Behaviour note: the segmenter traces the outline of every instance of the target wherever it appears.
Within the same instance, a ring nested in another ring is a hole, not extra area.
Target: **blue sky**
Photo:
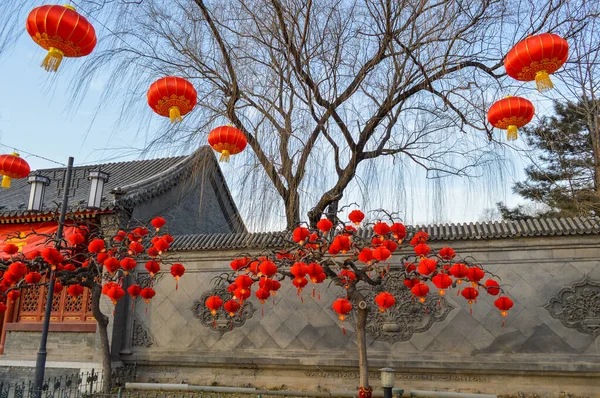
[[[97,110],[105,81],[100,77],[93,81],[82,104],[70,105],[69,83],[78,77],[74,74],[81,59],[64,59],[58,73],[49,73],[39,66],[46,53],[24,33],[12,50],[0,56],[0,71],[4,84],[4,94],[0,98],[0,151],[4,153],[16,148],[66,164],[68,156],[75,156],[75,164],[87,164],[138,159],[140,155],[131,153],[127,148],[141,148],[144,144],[140,128],[136,127],[135,114],[127,125],[116,124],[119,111],[118,104],[109,104]],[[417,216],[412,216],[410,211],[406,212],[406,222],[425,223],[435,221],[455,222],[476,221],[485,208],[494,207],[496,202],[503,201],[512,206],[523,201],[510,190],[514,180],[521,180],[526,162],[515,158],[515,174],[507,178],[505,185],[492,196],[484,194],[486,181],[456,181],[444,186],[444,213],[441,220],[435,218],[431,203],[432,190],[436,189],[435,185],[425,184],[410,187],[410,208],[419,210]],[[33,169],[57,167],[54,163],[22,153]],[[551,102],[538,96],[534,102],[537,116],[549,113]],[[161,127],[162,119],[155,115],[150,125],[141,127],[154,130]],[[234,163],[221,164],[225,175],[233,172]],[[429,202],[426,210],[418,204]],[[469,192],[465,195],[465,188],[468,184]],[[139,99],[145,104],[145,96]]]

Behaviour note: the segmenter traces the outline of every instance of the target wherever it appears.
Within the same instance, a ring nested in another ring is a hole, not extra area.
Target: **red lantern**
[[[417,231],[413,237],[410,242],[410,245],[415,246],[422,243],[426,243],[429,237],[428,233],[424,231]]]
[[[348,299],[344,298],[340,298],[333,302],[332,306],[335,312],[339,315],[338,317],[342,323],[342,330],[345,335],[346,331],[343,323],[346,318],[346,316],[353,308],[351,303]]]
[[[26,275],[25,276],[25,281],[29,284],[36,284],[40,282],[42,278],[42,276],[40,273],[36,272],[31,272]]]
[[[175,279],[176,281],[176,290],[178,290],[178,281],[180,277],[184,275],[185,271],[185,267],[181,264],[180,263],[176,263],[171,266],[170,272]]]
[[[488,121],[494,127],[507,130],[507,140],[516,140],[518,137],[518,129],[529,123],[532,119],[535,113],[535,109],[532,103],[525,98],[517,97],[507,97],[494,103],[488,111]]]
[[[310,232],[307,228],[303,227],[298,227],[294,229],[293,233],[292,238],[295,242],[300,244],[300,245],[304,244],[304,241],[310,236]]]
[[[120,266],[124,269],[126,274],[130,271],[134,270],[136,268],[137,264],[136,260],[130,257],[124,257],[120,262]]]
[[[222,299],[218,296],[211,296],[206,299],[205,304],[207,308],[211,310],[211,313],[213,316],[217,314],[217,310],[221,307],[223,303]]]
[[[28,16],[25,29],[37,44],[49,52],[41,65],[48,71],[57,71],[63,57],[79,57],[89,55],[96,45],[96,37],[94,28],[82,15],[76,12],[74,7],[67,5],[63,6],[57,5],[46,5],[33,9]]]
[[[402,240],[406,237],[406,227],[401,223],[393,223],[391,227],[391,231],[395,239],[397,239],[401,244]]]
[[[73,284],[75,285],[70,285],[67,289],[67,293],[71,296],[72,296],[74,300],[78,297],[83,294],[84,290],[84,289],[81,285],[77,284]]]
[[[500,292],[499,284],[495,280],[489,279],[485,282],[485,286],[488,294],[495,296],[499,294]]]
[[[154,112],[162,116],[170,118],[171,122],[182,121],[182,116],[187,114],[193,109],[197,102],[197,93],[192,84],[183,78],[172,76],[168,76],[158,80],[151,85],[147,93],[147,97],[148,103]]]
[[[107,287],[106,291],[104,294],[109,297],[112,301],[114,305],[116,305],[118,300],[119,300],[125,295],[125,291],[116,283],[111,282],[111,283],[106,284],[105,287]]]
[[[392,240],[385,240],[382,244],[383,248],[384,247],[392,253],[397,250],[398,246],[398,244]]]
[[[348,289],[351,282],[352,283],[356,278],[356,274],[352,271],[347,269],[343,269],[338,276],[346,289]]]
[[[431,249],[427,244],[423,243],[418,243],[414,248],[415,254],[419,257],[423,257],[428,255],[431,251]]]
[[[365,218],[365,214],[362,211],[358,210],[354,210],[349,213],[348,217],[350,221],[357,225],[359,225],[361,221]]]
[[[384,312],[388,309],[395,305],[396,301],[394,297],[394,296],[387,292],[381,292],[375,297],[375,301],[377,304],[379,308],[380,312]]]
[[[235,283],[239,288],[246,289],[250,288],[254,282],[253,279],[246,275],[240,275],[235,279]]]
[[[373,227],[374,232],[378,235],[382,236],[386,235],[390,233],[391,229],[389,225],[383,222],[377,222]]]
[[[103,263],[103,264],[107,271],[111,274],[117,271],[120,267],[120,263],[118,259],[114,257],[108,257]]]
[[[142,290],[142,289],[139,285],[135,284],[133,285],[131,285],[127,290],[131,297],[135,299],[138,295],[139,296]]]
[[[28,164],[25,160],[21,158],[19,154],[15,152],[11,154],[0,155],[0,175],[3,176],[1,184],[2,188],[10,188],[12,179],[20,179],[24,178],[28,176],[30,172],[30,168]]]
[[[426,275],[427,276],[432,274],[437,268],[437,262],[435,259],[429,258],[424,258],[420,260],[417,271],[422,275]]]
[[[468,270],[469,268],[465,265],[467,264],[460,263],[456,263],[450,268],[449,272],[453,277],[457,279],[456,282],[458,285],[462,284],[462,279],[460,278],[464,278],[467,276]],[[457,293],[457,296],[460,292],[460,288]]]
[[[264,289],[260,288],[262,289],[258,289],[255,294],[258,299],[260,300],[261,304],[264,304],[266,300],[270,297],[270,293],[268,290]],[[263,311],[263,316],[264,314],[264,309]]]
[[[147,305],[153,297],[154,297],[156,293],[153,288],[143,288],[140,293],[140,295],[145,301]]]
[[[153,277],[160,271],[160,267],[159,263],[153,260],[149,260],[151,261],[146,262],[145,267],[148,271],[151,277]]]
[[[555,73],[566,61],[568,57],[568,42],[556,34],[545,33],[537,35],[528,37],[515,45],[508,53],[505,59],[504,63],[507,74],[513,78],[520,81],[531,81],[535,79],[538,91],[542,92],[554,88],[549,75]]]
[[[271,294],[274,296],[276,295],[276,292],[280,289],[281,285],[281,283],[280,282],[276,280],[272,280]]]
[[[9,300],[9,301],[13,302],[17,300],[20,296],[20,292],[17,290],[13,290],[9,292],[8,291],[7,297]]]
[[[157,233],[165,224],[166,226],[166,221],[164,218],[160,217],[155,217],[155,218],[151,220],[151,221],[152,226],[156,229]]]
[[[333,226],[333,223],[327,218],[322,218],[317,224],[317,228],[323,232],[326,233],[330,231]]]
[[[375,259],[379,261],[384,261],[388,259],[391,255],[391,252],[385,247],[381,246],[373,250],[372,254]]]
[[[292,282],[294,286],[298,289],[298,295],[300,295],[304,287],[308,284],[308,280],[303,276],[302,277],[298,277],[294,278]]]
[[[479,294],[477,290],[472,287],[468,287],[464,289],[463,289],[462,293],[461,293],[464,298],[468,300],[469,305],[472,305],[474,301],[475,301]],[[472,306],[470,309],[470,313],[472,316]]]
[[[300,277],[304,277],[306,274],[308,270],[308,265],[303,262],[297,262],[293,264],[293,265],[290,269],[290,273],[296,277],[298,278]]]
[[[19,247],[13,244],[9,243],[10,244],[6,244],[3,249],[4,252],[9,255],[13,255],[19,252]]]
[[[105,250],[105,244],[104,240],[100,239],[94,239],[89,243],[88,247],[88,251],[91,253],[97,253],[104,252]]]
[[[373,251],[369,248],[365,248],[359,253],[358,258],[358,260],[367,264],[370,265],[373,259],[374,259],[373,255]]]
[[[228,301],[224,303],[224,308],[228,313],[230,317],[234,317],[235,316],[235,312],[239,310],[240,306],[241,305],[234,300],[228,300]]]
[[[243,151],[247,144],[247,140],[244,134],[238,129],[230,125],[222,126],[216,128],[209,133],[208,138],[209,145],[217,152],[221,153],[220,161],[228,162],[230,155],[235,155]]]
[[[501,315],[505,318],[508,314],[507,311],[511,309],[513,307],[514,303],[511,299],[505,296],[500,296],[499,298],[494,301],[494,305],[501,311]],[[505,321],[503,321],[502,326],[506,325],[505,324]]]
[[[262,261],[258,267],[259,273],[258,275],[261,276],[263,275],[267,277],[271,277],[277,273],[278,269],[276,265],[271,261],[267,260],[263,261],[263,263]]]
[[[441,249],[440,249],[438,253],[441,258],[448,261],[453,259],[456,255],[455,251],[451,248],[449,247],[445,247]]]
[[[423,303],[427,300],[425,298],[429,291],[429,287],[426,284],[419,282],[411,288],[411,289],[412,294],[419,298],[419,302]]]
[[[440,289],[438,292],[440,296],[446,295],[445,294],[445,289],[446,289],[452,285],[452,279],[446,274],[441,273],[436,275],[432,278],[432,283],[439,289]]]
[[[478,282],[485,276],[485,273],[481,268],[477,267],[470,267],[467,272],[467,277],[472,283],[474,287],[478,286]]]
[[[319,283],[319,276],[322,272],[323,274],[323,269],[321,265],[317,263],[311,263],[307,266],[306,271],[306,275],[307,273],[309,277],[312,283]]]

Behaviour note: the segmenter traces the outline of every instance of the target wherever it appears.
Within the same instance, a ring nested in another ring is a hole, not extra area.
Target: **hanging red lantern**
[[[376,234],[381,236],[381,240],[383,241],[383,236],[387,235],[391,230],[390,226],[386,223],[382,222],[377,222],[373,227],[373,229]]]
[[[384,312],[388,309],[395,305],[396,301],[394,297],[394,296],[387,292],[381,292],[375,297],[375,301],[379,308],[380,312]]]
[[[140,294],[142,290],[142,289],[139,285],[135,284],[134,284],[129,287],[128,287],[127,291],[133,299],[137,298]]]
[[[238,129],[230,125],[222,126],[216,128],[209,133],[208,138],[209,145],[217,152],[221,153],[220,160],[221,161],[229,162],[230,155],[235,155],[243,151],[247,144],[247,140],[244,134]]]
[[[152,226],[156,229],[157,233],[165,224],[166,226],[166,221],[164,218],[160,217],[155,217],[155,218],[151,220],[151,221]]]
[[[417,270],[421,275],[425,275],[427,276],[432,274],[437,268],[437,262],[435,259],[429,258],[422,258],[419,262],[419,264]]]
[[[425,298],[429,291],[429,287],[425,284],[421,282],[419,282],[411,288],[411,290],[412,294],[419,298],[419,302],[423,303],[427,300]]]
[[[218,309],[223,305],[223,303],[222,299],[218,296],[211,296],[206,299],[205,304],[207,308],[211,310],[211,313],[213,316],[217,314]]]
[[[9,243],[4,246],[2,250],[5,253],[12,256],[13,255],[19,252],[19,247],[11,243]]]
[[[342,323],[342,330],[345,335],[346,331],[343,323],[346,318],[346,315],[351,311],[353,307],[351,303],[348,299],[344,298],[339,298],[334,302],[332,306],[335,312],[339,315],[338,317]]]
[[[169,117],[172,123],[182,121],[182,117],[191,111],[197,103],[197,93],[192,84],[186,80],[182,78],[174,76],[167,76],[156,81],[151,85],[147,93],[147,99],[149,105],[155,113],[165,117]]]
[[[391,252],[386,247],[382,246],[380,246],[373,250],[372,254],[375,259],[381,262],[386,260],[391,256]]]
[[[391,252],[392,253],[396,251],[398,247],[398,245],[395,241],[391,240],[385,240],[381,245]]]
[[[9,301],[13,302],[17,300],[20,296],[20,292],[17,290],[13,290],[9,292],[8,291],[7,297]]]
[[[281,283],[280,282],[276,280],[272,280],[271,294],[274,296],[276,295],[276,292],[280,289],[281,285]]]
[[[440,296],[446,295],[445,294],[445,289],[446,289],[452,285],[452,280],[447,274],[439,273],[432,278],[432,282],[439,290],[438,292]]]
[[[303,227],[299,227],[295,228],[292,235],[292,239],[297,243],[301,245],[305,243],[303,242],[310,236],[310,232],[307,228]]]
[[[488,294],[495,296],[499,294],[500,293],[500,289],[499,284],[495,280],[489,279],[485,282],[485,286]]]
[[[537,35],[528,37],[515,45],[508,53],[505,59],[504,63],[507,74],[513,78],[520,81],[531,81],[535,79],[538,91],[542,92],[552,89],[553,85],[549,76],[557,71],[568,60],[568,44],[566,40],[556,34],[548,33],[544,33]]]
[[[349,220],[356,225],[359,225],[365,217],[365,215],[362,211],[358,210],[354,210],[350,212],[348,216]]]
[[[507,141],[516,140],[518,137],[518,129],[529,123],[532,119],[535,113],[535,109],[532,103],[526,99],[521,97],[513,97],[509,96],[494,103],[490,108],[488,112],[488,120],[491,125],[497,128],[507,130]]]
[[[466,264],[460,263],[456,263],[450,268],[449,272],[455,279],[456,277],[456,282],[459,286],[463,282],[461,278],[465,278],[467,276],[468,270],[469,269]],[[457,293],[457,296],[460,292],[460,288]]]
[[[96,45],[96,37],[94,28],[82,15],[76,12],[74,7],[67,5],[46,5],[32,9],[27,19],[26,29],[33,40],[40,46],[49,51],[42,64],[46,71],[56,71],[60,65],[63,57],[82,57],[90,54]]]
[[[290,273],[296,277],[298,278],[303,277],[305,276],[308,271],[308,267],[306,263],[302,262],[297,262],[293,264],[293,265],[290,269]]]
[[[469,305],[472,305],[474,301],[475,301],[479,294],[477,290],[472,287],[468,287],[464,289],[463,289],[461,295],[467,300]],[[470,313],[472,316],[472,306],[470,309]]]
[[[228,301],[224,303],[223,307],[228,313],[230,317],[234,317],[236,312],[239,310],[240,306],[241,305],[234,300],[228,300]]]
[[[391,227],[391,231],[395,239],[397,239],[400,244],[402,241],[406,236],[406,227],[401,223],[393,223]]]
[[[333,223],[327,218],[322,218],[317,224],[317,228],[324,233],[326,233],[330,231],[333,226]]]
[[[128,272],[133,270],[136,268],[137,264],[136,260],[130,257],[126,257],[121,260],[120,261],[120,266],[125,270],[125,274],[128,274]]]
[[[301,295],[301,293],[304,287],[308,284],[308,280],[303,276],[302,277],[298,277],[294,278],[292,282],[294,286],[298,289],[298,295]]]
[[[42,278],[42,276],[40,273],[36,272],[31,272],[26,275],[25,276],[25,281],[29,284],[36,284],[40,282]]]
[[[449,247],[445,247],[441,249],[440,249],[438,253],[440,257],[444,260],[448,261],[453,259],[456,255],[455,251],[451,248]]]
[[[421,257],[427,256],[431,251],[431,249],[427,244],[423,243],[418,243],[414,248],[414,249],[416,256]]]
[[[346,269],[342,269],[338,276],[346,289],[348,289],[350,284],[351,283],[356,279],[356,275],[353,271]]]
[[[317,263],[309,263],[306,269],[306,273],[309,277],[312,283],[319,283],[319,276],[322,272],[323,274],[323,269],[321,265]]]
[[[160,266],[158,262],[153,260],[148,260],[150,261],[146,262],[145,267],[150,275],[152,277],[154,277],[159,271],[160,273]]]
[[[0,175],[3,176],[1,184],[2,188],[10,188],[12,179],[20,179],[24,178],[28,176],[30,172],[30,166],[25,160],[21,158],[19,154],[15,152],[11,154],[0,155]]]
[[[473,286],[477,287],[480,280],[484,278],[485,274],[485,273],[481,268],[477,267],[470,267],[467,272],[467,278],[471,281]]]
[[[514,303],[511,299],[505,296],[500,296],[499,298],[494,301],[494,305],[501,311],[501,315],[505,318],[508,314],[507,310],[508,311],[513,307]],[[503,320],[502,327],[506,326],[505,325],[505,320]]]
[[[140,293],[140,297],[142,297],[145,301],[147,305],[153,297],[154,297],[156,293],[154,289],[149,287],[147,288],[143,288]]]
[[[410,279],[406,278],[408,279],[404,279],[403,284],[410,289],[411,289],[416,285],[420,283],[420,280],[417,278]]]
[[[119,300],[125,295],[125,291],[116,283],[110,283],[110,285],[105,294],[107,296],[111,299],[114,305],[116,305],[118,301]]]
[[[373,255],[373,251],[369,248],[365,248],[359,253],[358,258],[358,260],[365,263],[369,266],[371,264],[374,258]]]
[[[78,284],[73,284],[75,285],[70,285],[67,289],[67,294],[71,296],[73,300],[76,300],[76,298],[83,294],[84,290],[82,286]]]
[[[271,277],[275,275],[278,271],[277,267],[273,262],[269,260],[264,260],[266,261],[261,262],[259,266],[258,267],[258,272],[259,270],[258,276],[262,276]]]
[[[170,272],[175,279],[176,281],[176,290],[178,290],[178,280],[183,276],[185,272],[185,268],[182,264],[178,263],[176,263],[171,266]]]

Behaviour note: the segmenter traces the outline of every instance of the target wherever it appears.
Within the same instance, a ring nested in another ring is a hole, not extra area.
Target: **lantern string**
[[[12,148],[15,152],[21,153],[41,159],[57,164],[62,166],[66,166],[66,164],[35,154],[15,147],[13,146],[2,144],[0,142],[0,146],[8,148]]]

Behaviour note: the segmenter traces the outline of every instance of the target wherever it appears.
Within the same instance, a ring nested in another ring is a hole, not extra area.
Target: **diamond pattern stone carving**
[[[593,280],[586,276],[585,278],[568,286],[561,289],[556,296],[550,298],[545,307],[553,318],[560,320],[565,327],[576,329],[580,332],[594,336],[600,335],[600,282]]]
[[[374,303],[375,296],[382,291],[386,291],[395,296],[397,304],[383,313],[373,304],[368,313],[366,330],[376,340],[392,343],[410,340],[415,333],[421,333],[430,329],[433,324],[444,320],[455,307],[442,297],[435,294],[429,294],[425,302],[421,303],[415,300],[411,292],[403,283],[404,277],[399,273],[391,271],[385,278],[381,286],[376,286],[364,292],[367,303]],[[352,315],[355,323],[355,310]]]
[[[224,303],[231,298],[231,295],[224,286],[217,286],[212,289],[204,293],[199,300],[195,301],[192,307],[192,311],[195,317],[200,320],[202,325],[222,334],[244,325],[248,319],[252,318],[257,309],[254,307],[253,303],[247,300],[235,314],[232,318],[222,307],[218,310],[216,315],[212,315],[210,310],[206,307],[205,302],[208,297],[215,295],[221,297]]]

